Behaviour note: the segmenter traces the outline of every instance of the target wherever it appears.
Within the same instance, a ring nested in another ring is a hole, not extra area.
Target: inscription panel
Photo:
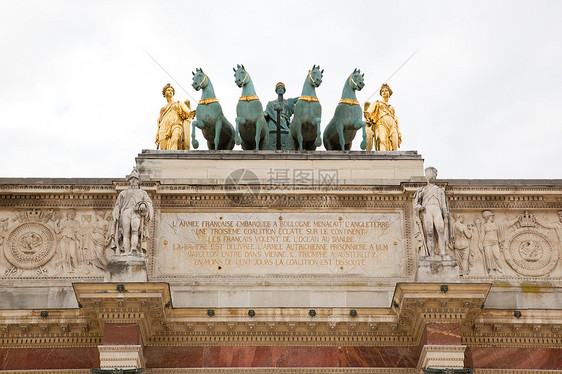
[[[402,217],[399,213],[162,213],[160,219],[155,257],[156,273],[160,276],[229,275],[307,274],[312,275],[342,274],[375,277],[387,277],[404,276],[406,257],[404,246]]]

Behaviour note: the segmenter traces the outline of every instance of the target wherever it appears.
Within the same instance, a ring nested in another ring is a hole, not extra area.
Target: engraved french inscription
[[[174,275],[214,274],[235,275],[300,274],[355,274],[378,277],[400,276],[404,273],[405,256],[401,213],[162,213],[156,248],[156,266],[160,275]]]

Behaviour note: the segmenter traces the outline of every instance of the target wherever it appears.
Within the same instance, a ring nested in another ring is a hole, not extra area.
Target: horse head
[[[196,68],[195,72],[192,71],[193,79],[192,86],[195,90],[199,91],[199,90],[204,88],[209,84],[209,80],[205,73],[200,68]]]
[[[350,87],[354,90],[356,90],[360,91],[364,86],[365,85],[364,80],[364,73],[362,74],[359,69],[356,68],[349,77],[348,82]]]
[[[235,80],[235,83],[239,86],[237,87],[241,87],[247,84],[250,80],[249,76],[243,65],[237,65],[237,68],[233,68]]]
[[[318,66],[314,65],[312,69],[309,71],[307,81],[314,87],[319,87],[322,82],[323,70],[324,69],[320,70],[320,66]]]

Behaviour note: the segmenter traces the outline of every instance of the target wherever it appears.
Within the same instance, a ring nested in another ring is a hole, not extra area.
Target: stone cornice
[[[145,341],[157,331],[159,325],[165,323],[165,316],[171,308],[171,297],[168,283],[129,283],[125,284],[109,283],[75,283],[73,285],[79,305],[81,306],[82,312],[90,318],[99,320],[101,324],[110,323],[139,323],[142,337]],[[120,290],[121,286],[125,289]]]
[[[418,374],[415,368],[359,368],[355,367],[327,368],[314,368],[304,367],[284,368],[280,367],[272,368],[264,367],[262,368],[179,368],[170,369],[166,368],[160,369],[148,369],[143,373],[150,374],[228,374],[232,373],[239,374]]]
[[[403,204],[409,204],[412,195],[424,182],[403,182],[399,185],[386,185],[382,179],[379,183],[364,185],[323,185],[313,186],[293,184],[285,185],[261,183],[258,197],[249,205],[236,204],[236,196],[245,192],[246,187],[237,185],[223,185],[223,181],[216,181],[212,184],[182,183],[170,183],[162,184],[158,181],[144,181],[141,187],[149,192],[157,208],[170,209],[175,207],[184,209],[189,208],[219,209],[230,208],[309,208],[313,207],[336,208],[403,208]],[[90,207],[107,208],[111,207],[119,191],[127,188],[127,181],[118,180],[103,184],[97,183],[85,183],[81,180],[62,181],[58,184],[47,179],[42,183],[26,183],[26,179],[4,179],[0,185],[0,207],[16,207],[20,208],[39,207],[69,208],[74,207]],[[544,180],[544,184],[536,183],[529,185],[500,180],[501,181],[479,181],[483,184],[474,184],[469,181],[464,185],[456,181],[452,186],[445,181],[439,181],[439,185],[446,188],[451,209],[562,209],[562,180]]]
[[[330,368],[320,368],[298,367],[288,368],[274,367],[264,367],[248,368],[151,368],[145,369],[143,373],[148,374],[417,374],[420,372],[415,368],[364,368],[352,367]],[[473,374],[562,374],[562,370],[521,369],[475,369]],[[91,374],[89,369],[46,369],[42,370],[4,370],[0,372],[3,374]]]
[[[2,347],[49,347],[96,346],[101,344],[104,323],[139,323],[145,344],[158,346],[215,345],[269,345],[322,346],[345,345],[374,346],[415,346],[419,344],[426,323],[453,323],[461,325],[461,343],[470,346],[500,346],[561,347],[562,310],[525,310],[517,317],[512,310],[486,310],[481,308],[490,289],[490,284],[435,284],[405,283],[397,284],[391,308],[358,308],[353,311],[349,308],[315,308],[313,316],[310,308],[254,308],[251,316],[247,308],[229,308],[209,310],[200,308],[172,308],[168,283],[126,283],[124,292],[117,291],[117,283],[77,283],[74,287],[81,308],[69,310],[49,310],[47,316],[39,310],[27,311],[0,311],[0,339]]]
[[[190,368],[158,369],[146,369],[145,374],[228,374],[232,373],[239,374],[348,374],[419,374],[418,368],[348,368],[344,367],[340,368],[304,368],[299,368]],[[562,374],[562,370],[515,369],[475,369],[473,374]],[[58,373],[46,373],[49,374],[60,374]]]

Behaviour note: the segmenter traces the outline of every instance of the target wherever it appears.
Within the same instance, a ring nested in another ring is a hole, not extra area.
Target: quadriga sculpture
[[[209,150],[232,150],[234,146],[234,129],[230,122],[225,118],[221,107],[215,95],[213,87],[209,78],[200,68],[196,68],[196,72],[192,72],[193,76],[193,81],[192,86],[197,91],[202,90],[201,98],[196,109],[196,119],[192,124],[192,131],[191,135],[193,148],[197,149],[199,144],[195,137],[195,128],[201,129],[204,137],[207,141]]]
[[[302,93],[295,105],[293,118],[290,124],[290,132],[294,150],[314,150],[322,144],[320,125],[321,117],[321,106],[316,95],[315,89],[322,83],[323,70],[320,70],[320,66],[314,65],[312,69],[308,71],[303,87]]]
[[[362,109],[356,97],[355,90],[361,90],[364,86],[364,80],[360,70],[355,69],[346,81],[342,93],[341,99],[336,108],[334,116],[325,129],[323,136],[324,145],[327,150],[350,150],[352,143],[357,131],[362,128],[363,130],[363,140],[361,144],[362,149],[366,149],[366,142],[365,123],[362,119]]]
[[[243,65],[237,65],[237,69],[234,69],[235,83],[242,88],[242,95],[239,99],[237,106],[236,129],[236,134],[235,141],[237,145],[241,144],[243,150],[263,150],[267,149],[268,135],[268,127],[263,114],[263,107],[255,91],[253,83],[250,76]]]

